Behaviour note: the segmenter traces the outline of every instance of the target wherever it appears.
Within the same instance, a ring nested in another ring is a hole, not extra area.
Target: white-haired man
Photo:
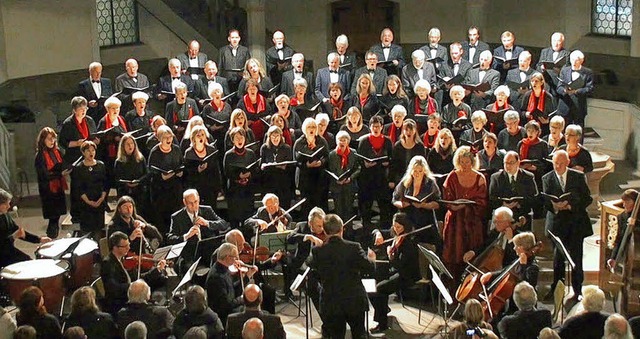
[[[103,105],[106,98],[110,97],[113,93],[112,87],[110,79],[101,77],[103,66],[98,62],[92,62],[89,66],[89,78],[78,83],[78,88],[77,95],[84,97],[88,103],[87,115],[97,122],[103,117],[106,111]]]
[[[345,91],[350,88],[350,81],[349,73],[339,67],[340,63],[339,53],[333,52],[328,54],[327,59],[328,67],[322,68],[317,71],[315,83],[315,94],[318,99],[325,101],[329,101],[329,85],[332,83],[340,83]]]

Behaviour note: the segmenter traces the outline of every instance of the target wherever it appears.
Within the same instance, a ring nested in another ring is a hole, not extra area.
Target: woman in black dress
[[[227,131],[232,110],[231,105],[221,99],[224,94],[222,85],[216,82],[211,85],[211,91],[209,94],[211,101],[203,107],[201,115],[208,130],[211,135],[212,141],[217,140],[217,147],[222,147],[224,141],[224,137]]]
[[[390,181],[394,183],[398,183],[406,171],[407,167],[412,158],[419,155],[425,157],[426,157],[426,149],[418,137],[417,128],[415,121],[411,119],[408,119],[403,122],[402,134],[399,136],[399,140],[394,145],[393,150],[393,154],[389,172]]]
[[[564,133],[565,122],[563,117],[556,115],[550,119],[549,127],[550,131],[549,135],[542,137],[543,140],[546,141],[549,147],[549,153],[552,153],[560,147],[566,144]]]
[[[534,72],[530,77],[531,90],[527,91],[520,100],[519,104],[520,112],[524,112],[524,115],[527,120],[535,120],[541,125],[542,135],[547,135],[549,132],[549,124],[550,122],[549,113],[555,112],[556,104],[552,94],[545,90],[545,83],[544,76],[538,72]]]
[[[442,250],[442,240],[439,234],[437,224],[435,212],[439,207],[440,191],[437,184],[430,171],[426,159],[419,155],[412,158],[408,166],[404,175],[397,184],[393,193],[392,204],[402,212],[406,213],[410,221],[418,228],[430,225],[434,226],[420,233],[417,237],[421,242],[425,242],[436,246],[436,253],[440,254]]]
[[[118,197],[129,196],[133,198],[142,214],[147,215],[149,199],[148,194],[148,181],[147,175],[148,171],[145,156],[138,150],[136,140],[130,135],[126,134],[121,138],[118,150],[118,154],[114,168],[114,178],[116,183],[117,193]]]
[[[345,117],[347,109],[351,106],[345,101],[343,94],[343,89],[341,83],[331,83],[329,86],[329,100],[323,103],[323,111],[329,115],[331,121],[329,129],[332,133],[337,133],[345,124]]]
[[[318,103],[314,98],[312,91],[308,91],[308,82],[303,78],[293,80],[294,91],[294,95],[290,99],[290,105],[292,110],[297,113],[297,114],[301,122],[308,118],[315,118],[315,114],[317,113],[317,110],[309,110]]]
[[[495,134],[489,132],[485,136],[483,140],[484,149],[478,152],[479,167],[481,172],[485,175],[485,178],[489,181],[491,174],[503,169],[503,161],[506,151],[497,149],[497,138]]]
[[[185,172],[185,189],[191,188],[196,189],[199,193],[201,204],[210,206],[215,209],[216,208],[217,198],[222,189],[222,182],[218,158],[220,154],[216,147],[209,145],[207,137],[207,129],[203,126],[195,126],[190,132],[190,146],[184,154]]]
[[[151,181],[150,186],[150,208],[153,207],[156,213],[153,214],[153,222],[158,228],[162,234],[166,234],[169,230],[171,221],[171,215],[182,206],[182,191],[183,193],[182,180],[183,173],[182,160],[183,157],[178,146],[174,144],[174,134],[168,126],[164,125],[157,128],[157,134],[159,142],[150,152],[148,163]]]
[[[287,144],[282,136],[282,129],[277,126],[271,126],[267,132],[267,137],[265,143],[261,146],[260,153],[262,176],[261,175],[263,193],[273,193],[279,197],[281,208],[288,209],[294,196],[295,187],[293,179],[294,175],[294,167],[290,165],[283,165],[273,166],[274,163],[280,163],[293,160],[293,155],[291,146]]]
[[[233,148],[234,144],[230,134],[231,129],[238,127],[242,128],[245,132],[245,141],[244,145],[251,144],[255,142],[255,137],[252,130],[248,128],[247,118],[245,112],[241,109],[234,109],[231,115],[229,131],[226,133],[225,140],[225,150],[227,151]],[[253,150],[259,149],[256,145],[252,147],[248,147]]]
[[[437,141],[434,147],[430,149],[427,155],[427,162],[432,173],[436,178],[437,182],[441,190],[447,175],[454,169],[453,162],[453,156],[457,148],[457,147],[451,131],[445,128],[439,131]]]
[[[335,207],[335,213],[339,215],[345,221],[352,217],[353,213],[353,204],[355,200],[355,195],[357,191],[356,180],[360,173],[360,162],[355,149],[349,147],[350,137],[348,133],[344,131],[339,131],[336,137],[337,146],[329,153],[328,160],[327,169],[331,172],[339,177],[349,170],[351,172],[339,181],[332,177],[329,178],[331,194],[333,198]],[[350,239],[354,239],[354,235],[350,234],[354,228],[348,226],[345,230],[345,238]]]
[[[104,163],[96,159],[97,146],[91,141],[84,141],[81,147],[83,155],[83,161],[75,166],[72,173],[72,179],[76,182],[80,197],[79,203],[80,219],[80,227],[83,232],[93,232],[93,237],[97,242],[101,237],[101,231],[105,225],[105,215],[106,199],[109,185],[107,179],[106,169]]]
[[[402,132],[403,122],[407,115],[406,107],[400,105],[396,105],[391,108],[390,113],[392,121],[384,125],[383,134],[389,138],[394,145],[397,142]]]
[[[59,322],[55,316],[48,313],[44,305],[44,296],[42,290],[34,285],[25,289],[21,294],[19,304],[19,311],[16,317],[16,322],[17,326],[29,325],[35,328],[39,339],[62,339],[61,328]]]
[[[243,79],[240,81],[237,92],[237,98],[241,100],[246,92],[246,83],[250,80],[254,80],[258,86],[259,90],[266,92],[270,90],[274,86],[272,81],[269,76],[267,76],[264,68],[262,64],[255,58],[251,58],[246,61],[244,66]]]
[[[151,133],[151,126],[150,126],[152,117],[154,117],[154,113],[147,108],[147,104],[149,97],[145,92],[136,92],[131,95],[134,108],[125,114],[125,122],[130,131],[137,131],[134,135],[141,136]],[[140,138],[135,141],[138,143],[138,148],[146,158],[149,151],[146,147],[146,138]]]
[[[200,114],[198,106],[195,100],[188,97],[188,90],[187,85],[183,83],[180,83],[175,86],[175,99],[167,104],[165,110],[165,117],[167,126],[169,126],[178,139],[182,138],[185,132],[185,126],[184,122],[190,120],[191,118]]]
[[[570,159],[569,167],[578,171],[585,173],[585,174],[593,171],[593,161],[590,152],[579,143],[582,138],[582,128],[578,125],[571,124],[566,127],[565,132],[566,144],[560,147],[559,149],[566,150]]]
[[[353,107],[357,107],[360,111],[365,121],[367,121],[373,116],[379,114],[380,105],[376,96],[376,89],[371,76],[367,73],[364,73],[357,79],[356,90],[357,95],[352,98],[351,105]]]
[[[324,138],[328,145],[329,145],[329,149],[333,149],[336,147],[336,143],[334,134],[328,131],[329,122],[330,122],[329,116],[325,113],[318,113],[315,118],[315,121],[318,127],[318,135]]]
[[[183,154],[190,147],[192,142],[191,137],[192,130],[197,126],[205,126],[204,122],[201,116],[193,116],[189,121],[185,130],[184,136],[181,140],[179,145],[181,154]],[[210,135],[205,128],[206,136],[210,140]]]
[[[360,136],[361,137],[367,135],[370,131],[368,127],[363,123],[363,119],[362,115],[360,111],[357,107],[352,107],[348,109],[346,117],[346,124],[340,128],[350,134],[351,141],[349,146],[352,148],[357,149]]]
[[[57,238],[59,231],[59,218],[67,213],[65,195],[65,191],[67,188],[66,176],[71,173],[71,169],[64,165],[62,156],[57,146],[56,140],[57,134],[51,127],[44,127],[40,132],[37,139],[37,152],[35,158],[35,167],[38,178],[38,186],[42,209],[43,218],[48,219],[48,224],[46,233],[49,238]]]
[[[286,118],[279,113],[274,113],[271,118],[270,122],[272,127],[275,126],[281,128],[283,141],[291,147],[293,147],[293,141],[295,140],[294,135],[294,129],[290,128]],[[265,137],[264,143],[268,141]]]
[[[96,303],[96,292],[91,286],[83,286],[73,293],[71,299],[71,311],[65,323],[65,328],[79,326],[86,330],[86,334],[88,338],[120,338],[117,328],[112,316],[106,312],[101,312]]]
[[[272,111],[265,95],[259,92],[260,88],[256,80],[250,78],[245,84],[245,88],[246,92],[243,96],[238,104],[237,108],[242,110],[246,113],[248,120],[248,126],[253,132],[256,140],[262,141],[266,130],[267,123],[261,119],[269,119],[268,115]]]
[[[389,75],[386,80],[386,85],[382,91],[382,96],[380,100],[381,105],[386,109],[390,110],[396,105],[400,105],[407,109],[409,105],[409,99],[403,88],[400,78],[396,75]]]
[[[324,211],[328,209],[327,204],[328,192],[327,179],[324,172],[329,151],[328,145],[325,139],[317,135],[318,129],[315,120],[311,118],[307,118],[303,123],[302,127],[303,135],[294,144],[294,158],[297,162],[298,170],[298,189],[300,190],[301,196],[307,198],[306,202],[302,205],[301,215],[308,215],[308,212],[314,207],[321,207]]]
[[[286,94],[282,94],[275,98],[275,114],[279,114],[287,120],[288,128],[294,129],[294,135],[293,140],[297,139],[302,134],[301,129],[302,121],[296,112],[291,109],[290,104],[290,98]]]
[[[228,219],[232,228],[239,228],[247,218],[251,216],[254,211],[254,199],[253,195],[254,189],[253,185],[255,180],[254,175],[258,158],[252,150],[245,147],[246,131],[241,127],[234,127],[228,132],[233,143],[233,147],[225,153],[224,160],[224,173],[227,179],[227,191],[226,195],[228,206]],[[247,229],[242,231],[245,236],[254,234],[253,229]]]
[[[99,122],[98,127],[98,131],[103,131],[111,129],[115,132],[122,134],[128,132],[129,130],[124,119],[120,114],[120,110],[121,104],[120,100],[115,97],[110,97],[103,103],[106,109],[106,113]],[[114,179],[113,170],[121,136],[119,135],[109,133],[102,138],[102,141],[98,147],[98,158],[104,162],[106,167],[109,187],[115,187],[115,183]]]

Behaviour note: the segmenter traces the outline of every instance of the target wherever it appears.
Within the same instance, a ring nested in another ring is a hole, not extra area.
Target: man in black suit
[[[304,78],[307,82],[309,88],[313,88],[313,74],[310,72],[305,72],[304,64],[305,62],[304,55],[301,53],[295,53],[291,59],[292,69],[287,71],[283,73],[282,78],[280,89],[280,93],[285,94],[290,97],[294,96],[295,92],[293,82],[295,79]],[[311,94],[308,90],[307,95]]]
[[[127,294],[131,280],[129,273],[125,270],[122,261],[130,249],[130,244],[128,236],[121,232],[117,231],[110,235],[108,242],[110,251],[109,255],[103,259],[102,263],[100,276],[104,285],[105,295],[105,309],[113,315],[128,302]],[[151,285],[155,286],[162,285],[166,279],[166,275],[164,269],[166,264],[165,260],[161,260],[153,269],[140,276]]]
[[[223,243],[214,254],[216,261],[212,264],[206,279],[206,284],[207,298],[209,306],[220,318],[223,324],[226,324],[228,315],[233,313],[240,312],[243,304],[241,285],[240,279],[235,279],[231,274],[228,267],[234,265],[239,261],[239,253],[237,248],[234,244],[228,243]],[[253,266],[245,273],[243,279],[247,280],[252,277],[257,272],[257,268]]]
[[[291,58],[296,51],[285,43],[285,36],[283,32],[278,30],[279,31],[274,32],[272,40],[274,45],[266,51],[266,60],[267,72],[270,77],[273,84],[278,84],[281,82],[282,74],[292,68],[291,63]]]
[[[339,69],[339,55],[334,52],[328,54],[327,59],[328,67],[322,68],[317,71],[315,83],[315,94],[317,98],[325,102],[329,101],[329,85],[332,83],[340,83],[345,90],[345,92],[350,88],[349,73],[343,69]]]
[[[219,51],[218,65],[221,70],[221,74],[228,80],[230,92],[236,91],[242,78],[242,71],[247,60],[251,58],[250,52],[247,47],[240,45],[241,38],[238,29],[233,29],[229,31],[227,40],[229,41],[229,45],[222,47]]]
[[[500,83],[504,82],[508,70],[515,68],[518,63],[508,60],[518,59],[520,53],[525,50],[519,46],[515,46],[515,35],[509,31],[502,32],[501,39],[502,45],[494,49],[493,54],[493,61],[492,68],[500,72]]]
[[[293,219],[289,213],[285,213],[286,211],[280,207],[280,202],[278,196],[272,193],[268,193],[263,196],[262,202],[263,206],[258,208],[255,214],[249,218],[244,223],[245,228],[252,230],[258,228],[260,229],[260,233],[267,233],[282,232],[288,229]],[[252,232],[252,236],[256,233]]]
[[[580,50],[575,50],[570,55],[570,60],[571,66],[563,68],[560,73],[560,80],[556,89],[559,97],[558,104],[558,112],[564,117],[567,124],[577,124],[584,128],[584,123],[587,113],[587,97],[593,92],[594,86],[592,70],[583,66],[584,60],[584,55]],[[572,81],[577,81],[584,84],[570,85]]]
[[[571,193],[569,197],[558,202],[554,202],[549,198],[545,198],[544,206],[546,213],[545,229],[551,232],[560,238],[575,263],[575,267],[572,271],[571,281],[574,291],[574,295],[571,302],[576,302],[580,297],[584,274],[582,265],[583,249],[583,239],[593,233],[589,216],[586,209],[592,201],[589,188],[584,174],[567,167],[570,161],[567,151],[559,150],[554,153],[552,158],[554,170],[542,176],[543,192],[558,197],[565,193]],[[563,279],[565,275],[565,259],[557,247],[554,253],[554,277],[550,292],[553,292],[558,280]]]
[[[258,318],[263,322],[264,328],[264,334],[266,338],[286,338],[286,334],[284,330],[282,322],[279,316],[270,314],[261,310],[262,294],[261,288],[254,284],[249,284],[244,288],[243,299],[245,308],[243,312],[235,313],[228,316],[225,328],[227,334],[227,338],[232,339],[240,339],[242,336],[242,329],[245,322],[249,319],[254,317]]]
[[[389,27],[382,30],[380,37],[381,44],[377,44],[371,47],[370,51],[374,52],[378,57],[379,62],[383,68],[387,71],[388,74],[394,74],[400,76],[400,73],[405,64],[403,50],[401,46],[393,43],[394,38],[392,30]]]
[[[358,63],[356,53],[352,51],[350,52],[347,51],[349,45],[348,36],[342,34],[337,37],[335,42],[336,50],[330,52],[334,52],[338,53],[340,60],[340,68],[342,68],[349,72],[350,76],[351,74],[350,81],[353,82],[354,80],[354,72],[357,68]]]
[[[442,66],[444,64],[448,61],[447,50],[446,48],[438,43],[441,39],[441,33],[438,27],[434,27],[429,30],[428,35],[429,44],[420,47],[420,49],[424,51],[427,60],[435,66],[437,72],[439,73]],[[436,62],[437,58],[443,59],[440,61]]]
[[[195,90],[195,97],[201,110],[203,109],[205,99],[210,99],[210,94],[214,83],[219,83],[222,87],[224,95],[230,94],[230,90],[229,85],[227,79],[221,76],[217,76],[218,72],[218,67],[214,61],[209,60],[205,63],[204,68],[205,76],[196,81]]]
[[[582,303],[584,307],[584,312],[573,316],[567,319],[562,325],[558,331],[559,336],[564,339],[575,338],[580,338],[589,339],[602,338],[604,334],[604,323],[610,314],[602,312],[606,300],[605,294],[598,286],[592,285],[588,285],[583,288],[583,298]]]
[[[472,65],[468,60],[463,57],[464,50],[462,49],[462,45],[458,42],[454,42],[449,45],[449,52],[450,58],[442,66],[439,71],[439,76],[443,78],[453,78],[460,75],[462,81],[448,85],[443,81],[438,79],[439,88],[442,88],[446,91],[438,91],[436,94],[441,97],[440,106],[443,107],[452,101],[449,95],[443,95],[447,92],[456,84],[460,84],[466,79],[468,72],[472,69]]]
[[[106,111],[104,104],[104,100],[112,95],[113,93],[110,79],[101,77],[102,71],[102,65],[97,62],[92,62],[89,66],[89,78],[79,82],[77,95],[84,97],[88,102],[88,109],[87,113],[93,120],[97,122],[105,115]]]
[[[533,207],[538,201],[538,191],[533,174],[520,168],[520,158],[518,153],[514,151],[509,151],[503,158],[504,169],[490,176],[489,197],[490,207],[492,210],[502,206],[507,207],[513,211],[514,219],[524,216],[527,220],[527,226],[523,229],[530,230],[531,220],[530,213]],[[504,199],[522,196],[522,199],[510,201]]]
[[[356,69],[355,71],[350,93],[351,92],[351,96],[356,96],[357,79],[364,73],[368,73],[373,79],[373,84],[375,85],[376,93],[378,94],[382,94],[385,87],[386,86],[387,72],[383,67],[377,67],[378,62],[378,58],[376,54],[370,51],[365,54],[365,60],[366,66]]]
[[[414,98],[414,87],[417,81],[422,80],[427,80],[431,86],[432,92],[435,92],[437,88],[436,75],[435,67],[430,63],[425,61],[425,51],[418,49],[411,54],[412,63],[404,66],[402,70],[402,75],[401,77],[404,90],[411,100]]]
[[[204,68],[205,64],[208,60],[208,56],[204,53],[200,52],[200,45],[198,41],[192,40],[188,45],[188,50],[184,53],[181,54],[176,57],[180,61],[181,65],[181,72],[188,75],[195,81],[199,79],[202,76],[198,74],[188,74],[188,67]]]
[[[185,207],[172,214],[170,229],[168,236],[169,243],[174,244],[186,241],[187,243],[183,249],[179,266],[181,272],[185,272],[195,260],[196,244],[202,239],[209,238],[218,235],[228,228],[228,223],[219,217],[210,206],[200,205],[199,192],[194,189],[187,189],[183,194],[183,203]]]
[[[562,67],[570,65],[569,56],[570,52],[564,48],[564,44],[565,38],[563,33],[559,32],[554,32],[551,37],[551,46],[546,48],[542,49],[539,61],[536,66],[536,69],[542,72],[545,71],[554,72],[557,77],[559,71]],[[558,62],[561,58],[565,58],[565,62],[560,67],[552,69],[546,69],[543,63],[546,62]]]
[[[158,306],[149,303],[151,295],[150,287],[144,280],[140,279],[131,283],[128,290],[128,303],[117,312],[117,323],[122,337],[124,337],[124,329],[131,323],[135,321],[142,321],[147,327],[149,338],[166,337],[170,335],[174,320],[174,317],[167,307]]]
[[[121,111],[127,112],[133,109],[132,94],[138,90],[128,90],[130,89],[144,89],[144,93],[150,94],[150,89],[149,91],[150,84],[147,76],[138,72],[138,68],[139,68],[137,60],[130,58],[125,63],[125,68],[126,72],[117,76],[115,80],[115,92],[122,92],[117,97],[122,101]]]
[[[309,267],[317,272],[322,287],[321,296],[321,308],[328,332],[330,338],[345,338],[346,324],[350,325],[352,338],[366,338],[366,331],[364,327],[365,313],[368,309],[367,294],[361,280],[363,273],[374,271],[375,254],[371,249],[367,255],[358,243],[342,240],[343,228],[343,223],[339,216],[331,214],[324,218],[324,230],[327,236],[325,243],[320,247],[313,247],[312,254],[307,263]]]
[[[523,51],[518,58],[518,68],[515,68],[508,71],[506,76],[505,83],[510,89],[509,103],[513,103],[514,105],[518,105],[521,96],[525,94],[530,88],[530,77],[535,71],[531,66],[531,53],[528,51]]]
[[[490,48],[488,44],[480,40],[480,33],[479,28],[475,26],[471,26],[468,30],[468,41],[462,42],[462,46],[464,53],[465,59],[473,65],[478,64],[480,55],[483,51],[487,50],[487,52]]]
[[[490,68],[492,60],[492,56],[490,51],[483,51],[480,56],[479,60],[480,64],[479,68],[474,68],[469,71],[465,80],[464,84],[475,85],[487,82],[491,87],[485,92],[477,91],[471,92],[468,90],[465,91],[466,96],[470,95],[469,99],[472,110],[477,110],[485,108],[489,103],[493,102],[493,94],[495,90],[499,85],[500,75],[498,71]]]
[[[163,101],[165,105],[175,98],[175,87],[181,82],[186,85],[189,96],[192,96],[194,92],[194,83],[190,77],[182,73],[181,68],[181,63],[178,59],[170,59],[168,63],[169,75],[164,76],[159,79],[156,97],[158,100]]]
[[[508,339],[533,339],[537,338],[540,331],[545,327],[552,327],[551,313],[548,309],[536,309],[537,299],[537,295],[535,290],[528,282],[524,281],[517,284],[514,289],[513,298],[518,309],[514,314],[505,316],[498,324],[499,333],[501,338]]]

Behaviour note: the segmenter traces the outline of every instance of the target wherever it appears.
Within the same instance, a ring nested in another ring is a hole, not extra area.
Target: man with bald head
[[[242,339],[260,339],[264,338],[264,326],[262,321],[258,318],[251,318],[245,322],[242,331]]]
[[[401,46],[393,43],[394,39],[393,31],[389,28],[385,28],[381,31],[380,38],[380,43],[374,45],[369,49],[378,56],[378,60],[382,63],[381,66],[386,70],[388,74],[394,74],[400,76],[400,73],[405,64],[403,50]]]
[[[122,112],[127,112],[133,109],[133,105],[131,96],[136,90],[134,89],[145,89],[144,92],[150,94],[149,88],[150,84],[147,76],[138,72],[139,65],[136,59],[131,58],[125,61],[125,72],[117,76],[115,80],[115,92],[121,92],[117,97],[121,100],[122,104],[121,109]]]
[[[200,52],[200,43],[196,40],[191,40],[188,45],[188,50],[184,53],[181,54],[176,57],[181,63],[181,70],[183,74],[187,74],[190,67],[195,68],[204,68],[205,64],[208,60],[208,56],[204,53]],[[189,74],[194,81],[199,79],[202,76],[194,72],[194,74]]]
[[[226,330],[228,338],[241,338],[241,334],[243,325],[249,318],[257,318],[261,320],[264,326],[264,334],[266,338],[285,338],[286,336],[280,317],[276,315],[270,314],[261,310],[261,303],[263,299],[263,295],[259,286],[254,284],[250,284],[245,287],[243,295],[245,310],[240,312],[229,315],[226,324]]]
[[[280,89],[280,93],[285,94],[290,97],[295,96],[294,86],[293,81],[300,78],[307,80],[308,88],[313,88],[313,74],[305,69],[305,56],[301,53],[295,53],[291,59],[292,69],[284,72],[282,76],[281,84]],[[309,98],[313,91],[307,91],[307,97]]]
[[[267,72],[271,79],[273,84],[279,84],[282,78],[282,74],[292,68],[291,60],[294,53],[295,53],[294,49],[289,46],[285,43],[285,36],[283,32],[278,30],[273,33],[272,40],[274,45],[266,51],[266,62]]]
[[[128,303],[117,312],[118,327],[121,331],[121,335],[124,336],[124,330],[129,324],[135,321],[141,321],[146,324],[149,338],[165,337],[170,335],[173,324],[175,318],[167,308],[159,306],[149,303],[150,297],[150,288],[144,280],[140,279],[131,283],[128,290]]]
[[[535,70],[531,66],[531,61],[532,57],[530,51],[522,51],[518,58],[518,68],[515,68],[508,71],[505,82],[510,89],[509,103],[515,103],[519,102],[521,96],[529,90],[530,86],[530,78]]]
[[[581,172],[568,168],[569,162],[569,154],[563,150],[555,151],[552,159],[553,165],[553,170],[542,177],[543,192],[558,197],[565,193],[571,193],[568,197],[556,202],[546,196],[544,200],[544,207],[546,214],[545,229],[551,232],[560,238],[571,256],[576,266],[572,271],[571,283],[575,294],[569,302],[574,303],[578,301],[581,294],[584,275],[582,264],[584,238],[593,234],[591,223],[586,208],[591,204],[592,200],[585,175]],[[558,280],[564,280],[565,270],[565,260],[557,247],[554,253],[554,278],[551,287],[551,294],[555,288]]]
[[[539,61],[536,67],[539,71],[545,71],[554,72],[550,74],[558,75],[560,69],[564,66],[569,66],[569,51],[564,48],[564,44],[565,38],[564,34],[560,32],[554,32],[551,37],[551,46],[543,49],[541,52]],[[546,69],[543,63],[546,62],[553,62],[555,63],[561,60],[563,57],[565,60],[560,67],[552,69]]]
[[[634,338],[629,324],[625,318],[621,314],[616,313],[609,316],[605,322],[604,329],[604,336],[601,338],[608,339],[630,339]]]

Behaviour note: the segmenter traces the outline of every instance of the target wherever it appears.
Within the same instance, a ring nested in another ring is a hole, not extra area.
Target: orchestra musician
[[[30,256],[15,247],[14,242],[17,239],[33,243],[46,243],[51,241],[52,239],[46,236],[38,236],[27,231],[22,227],[18,225],[8,213],[11,208],[11,201],[13,197],[10,193],[0,188],[0,267],[4,267],[21,261],[30,260]]]
[[[61,216],[66,214],[67,210],[65,191],[67,188],[66,176],[70,174],[71,169],[67,168],[56,171],[55,166],[59,164],[63,166],[63,158],[56,142],[57,134],[51,127],[44,127],[39,133],[36,141],[37,147],[37,151],[34,162],[35,167],[38,179],[38,188],[41,204],[43,218],[48,219],[48,224],[46,232],[47,236],[51,238],[57,238],[59,231],[59,221]]]
[[[132,276],[133,272],[127,272],[123,265],[123,260],[131,250],[129,238],[127,234],[118,231],[111,234],[108,241],[110,253],[103,260],[101,265],[100,274],[104,285],[105,295],[104,301],[105,310],[114,316],[128,301],[127,292],[132,281]],[[154,268],[147,272],[142,273],[140,277],[146,281],[151,286],[161,286],[167,279],[165,270],[166,260],[160,260]]]
[[[417,227],[432,226],[415,237],[422,242],[433,245],[437,254],[442,254],[442,240],[438,231],[436,216],[434,210],[439,208],[440,191],[437,184],[430,171],[426,160],[423,156],[417,155],[412,158],[408,166],[404,175],[398,183],[393,193],[392,203],[397,208],[403,212],[403,216],[406,217],[409,222]],[[419,200],[426,199],[421,202],[408,199],[410,198]]]
[[[483,175],[477,171],[478,162],[476,157],[469,146],[462,146],[457,149],[453,158],[454,170],[447,177],[443,186],[443,198],[448,201],[453,201],[461,198],[471,200],[474,204],[446,204],[447,211],[445,216],[443,232],[443,261],[454,277],[453,281],[458,281],[463,269],[462,261],[464,253],[471,249],[477,248],[484,242],[485,234],[484,218],[487,206],[487,188],[486,181]]]
[[[552,232],[560,238],[572,258],[583,258],[583,239],[593,233],[589,217],[586,209],[592,201],[589,188],[584,174],[572,169],[568,168],[570,160],[566,151],[560,150],[553,153],[553,170],[542,177],[542,192],[560,197],[564,193],[571,193],[569,197],[563,200],[556,202],[550,199],[545,199],[544,206],[546,213],[545,229]],[[584,276],[581,260],[576,259],[571,279],[574,295],[571,299],[572,302],[577,302],[581,293],[581,289]],[[557,281],[563,278],[565,274],[565,260],[560,252],[560,248],[555,248],[554,257],[554,276],[550,291],[551,295],[555,289]]]
[[[206,279],[207,300],[210,308],[219,316],[222,323],[226,324],[228,315],[242,310],[243,301],[242,296],[242,281],[253,277],[258,270],[257,266],[249,266],[243,276],[235,280],[230,271],[229,266],[244,265],[239,259],[239,252],[237,246],[231,243],[223,243],[214,254],[217,260],[212,264]]]
[[[408,297],[409,289],[414,286],[416,281],[420,280],[419,257],[416,236],[406,234],[414,229],[414,224],[408,215],[400,211],[393,216],[392,230],[374,230],[375,241],[375,245],[381,245],[384,240],[384,235],[393,237],[393,242],[386,249],[391,267],[388,273],[381,277],[377,283],[375,293],[369,293],[369,298],[374,309],[374,320],[379,324],[371,330],[371,333],[378,333],[383,332],[389,328],[387,319],[389,294],[396,293],[402,297]]]
[[[242,233],[238,230],[232,230],[225,234],[225,242],[233,244],[238,248],[240,257],[246,257],[250,258],[253,255],[251,262],[247,262],[244,264],[255,265],[257,270],[252,277],[253,281],[263,290],[264,298],[262,305],[264,309],[272,314],[275,314],[275,307],[276,293],[274,288],[266,282],[262,274],[263,271],[272,269],[279,263],[284,254],[280,251],[275,252],[272,256],[268,256],[268,254],[261,254],[264,258],[258,258],[257,250],[262,248],[253,248],[251,244],[247,243]]]
[[[343,222],[336,214],[330,214],[324,217],[324,230],[327,236],[325,243],[319,247],[315,247],[310,250],[312,254],[306,262],[309,267],[317,272],[322,287],[321,292],[321,303],[320,308],[323,314],[323,320],[330,338],[344,338],[347,322],[351,328],[352,338],[365,338],[366,334],[365,323],[365,313],[368,309],[367,295],[361,280],[363,273],[369,273],[374,271],[376,254],[371,250],[367,254],[358,243],[342,240],[343,228]]]
[[[211,207],[212,206],[201,205],[198,191],[194,189],[187,189],[182,194],[184,207],[171,215],[171,226],[167,237],[169,243],[176,244],[184,241],[188,242],[182,250],[179,266],[181,272],[185,272],[195,260],[196,248],[198,241],[218,235],[228,229],[228,223],[217,215]]]
[[[128,235],[130,243],[131,251],[137,254],[141,254],[140,250],[142,247],[143,253],[151,253],[162,244],[163,237],[155,226],[148,224],[146,220],[141,216],[137,214],[136,204],[133,198],[125,195],[119,198],[114,214],[107,228],[109,234],[119,231]],[[143,242],[142,246],[139,242]]]
[[[245,229],[249,228],[254,229],[258,228],[259,233],[267,233],[282,232],[288,229],[290,224],[293,220],[290,214],[285,211],[280,205],[280,201],[278,196],[272,193],[268,193],[263,196],[262,202],[263,206],[259,208],[254,215],[247,219],[244,223]],[[258,235],[254,232],[256,236]]]
[[[503,267],[507,266],[519,257],[514,250],[516,249],[508,244],[513,243],[513,237],[520,233],[517,228],[517,223],[514,219],[513,211],[509,207],[501,206],[494,210],[491,226],[491,229],[482,247],[475,248],[466,252],[463,257],[464,262],[470,262],[475,258],[494,246],[502,250],[503,258],[501,262]]]
[[[631,287],[630,282],[634,275],[634,251],[636,240],[636,234],[640,234],[640,232],[635,232],[635,219],[631,218],[639,192],[633,189],[628,189],[623,192],[621,196],[623,211],[618,217],[618,229],[612,252],[607,262],[608,267],[614,270],[617,264],[623,266],[622,275],[622,279],[623,285],[621,291],[621,300],[620,302],[622,314],[628,314],[629,300],[629,296]],[[628,234],[627,242],[623,243],[626,234]],[[626,252],[620,253],[622,251]]]
[[[525,169],[520,168],[520,158],[519,154],[513,151],[508,151],[504,157],[503,164],[503,169],[498,172],[491,175],[489,190],[489,203],[491,209],[496,209],[502,206],[509,208],[513,213],[515,220],[522,216],[527,219],[526,226],[523,225],[526,230],[532,229],[529,216],[534,206],[539,203],[538,188],[533,174]],[[513,200],[508,200],[511,198],[518,198]]]

